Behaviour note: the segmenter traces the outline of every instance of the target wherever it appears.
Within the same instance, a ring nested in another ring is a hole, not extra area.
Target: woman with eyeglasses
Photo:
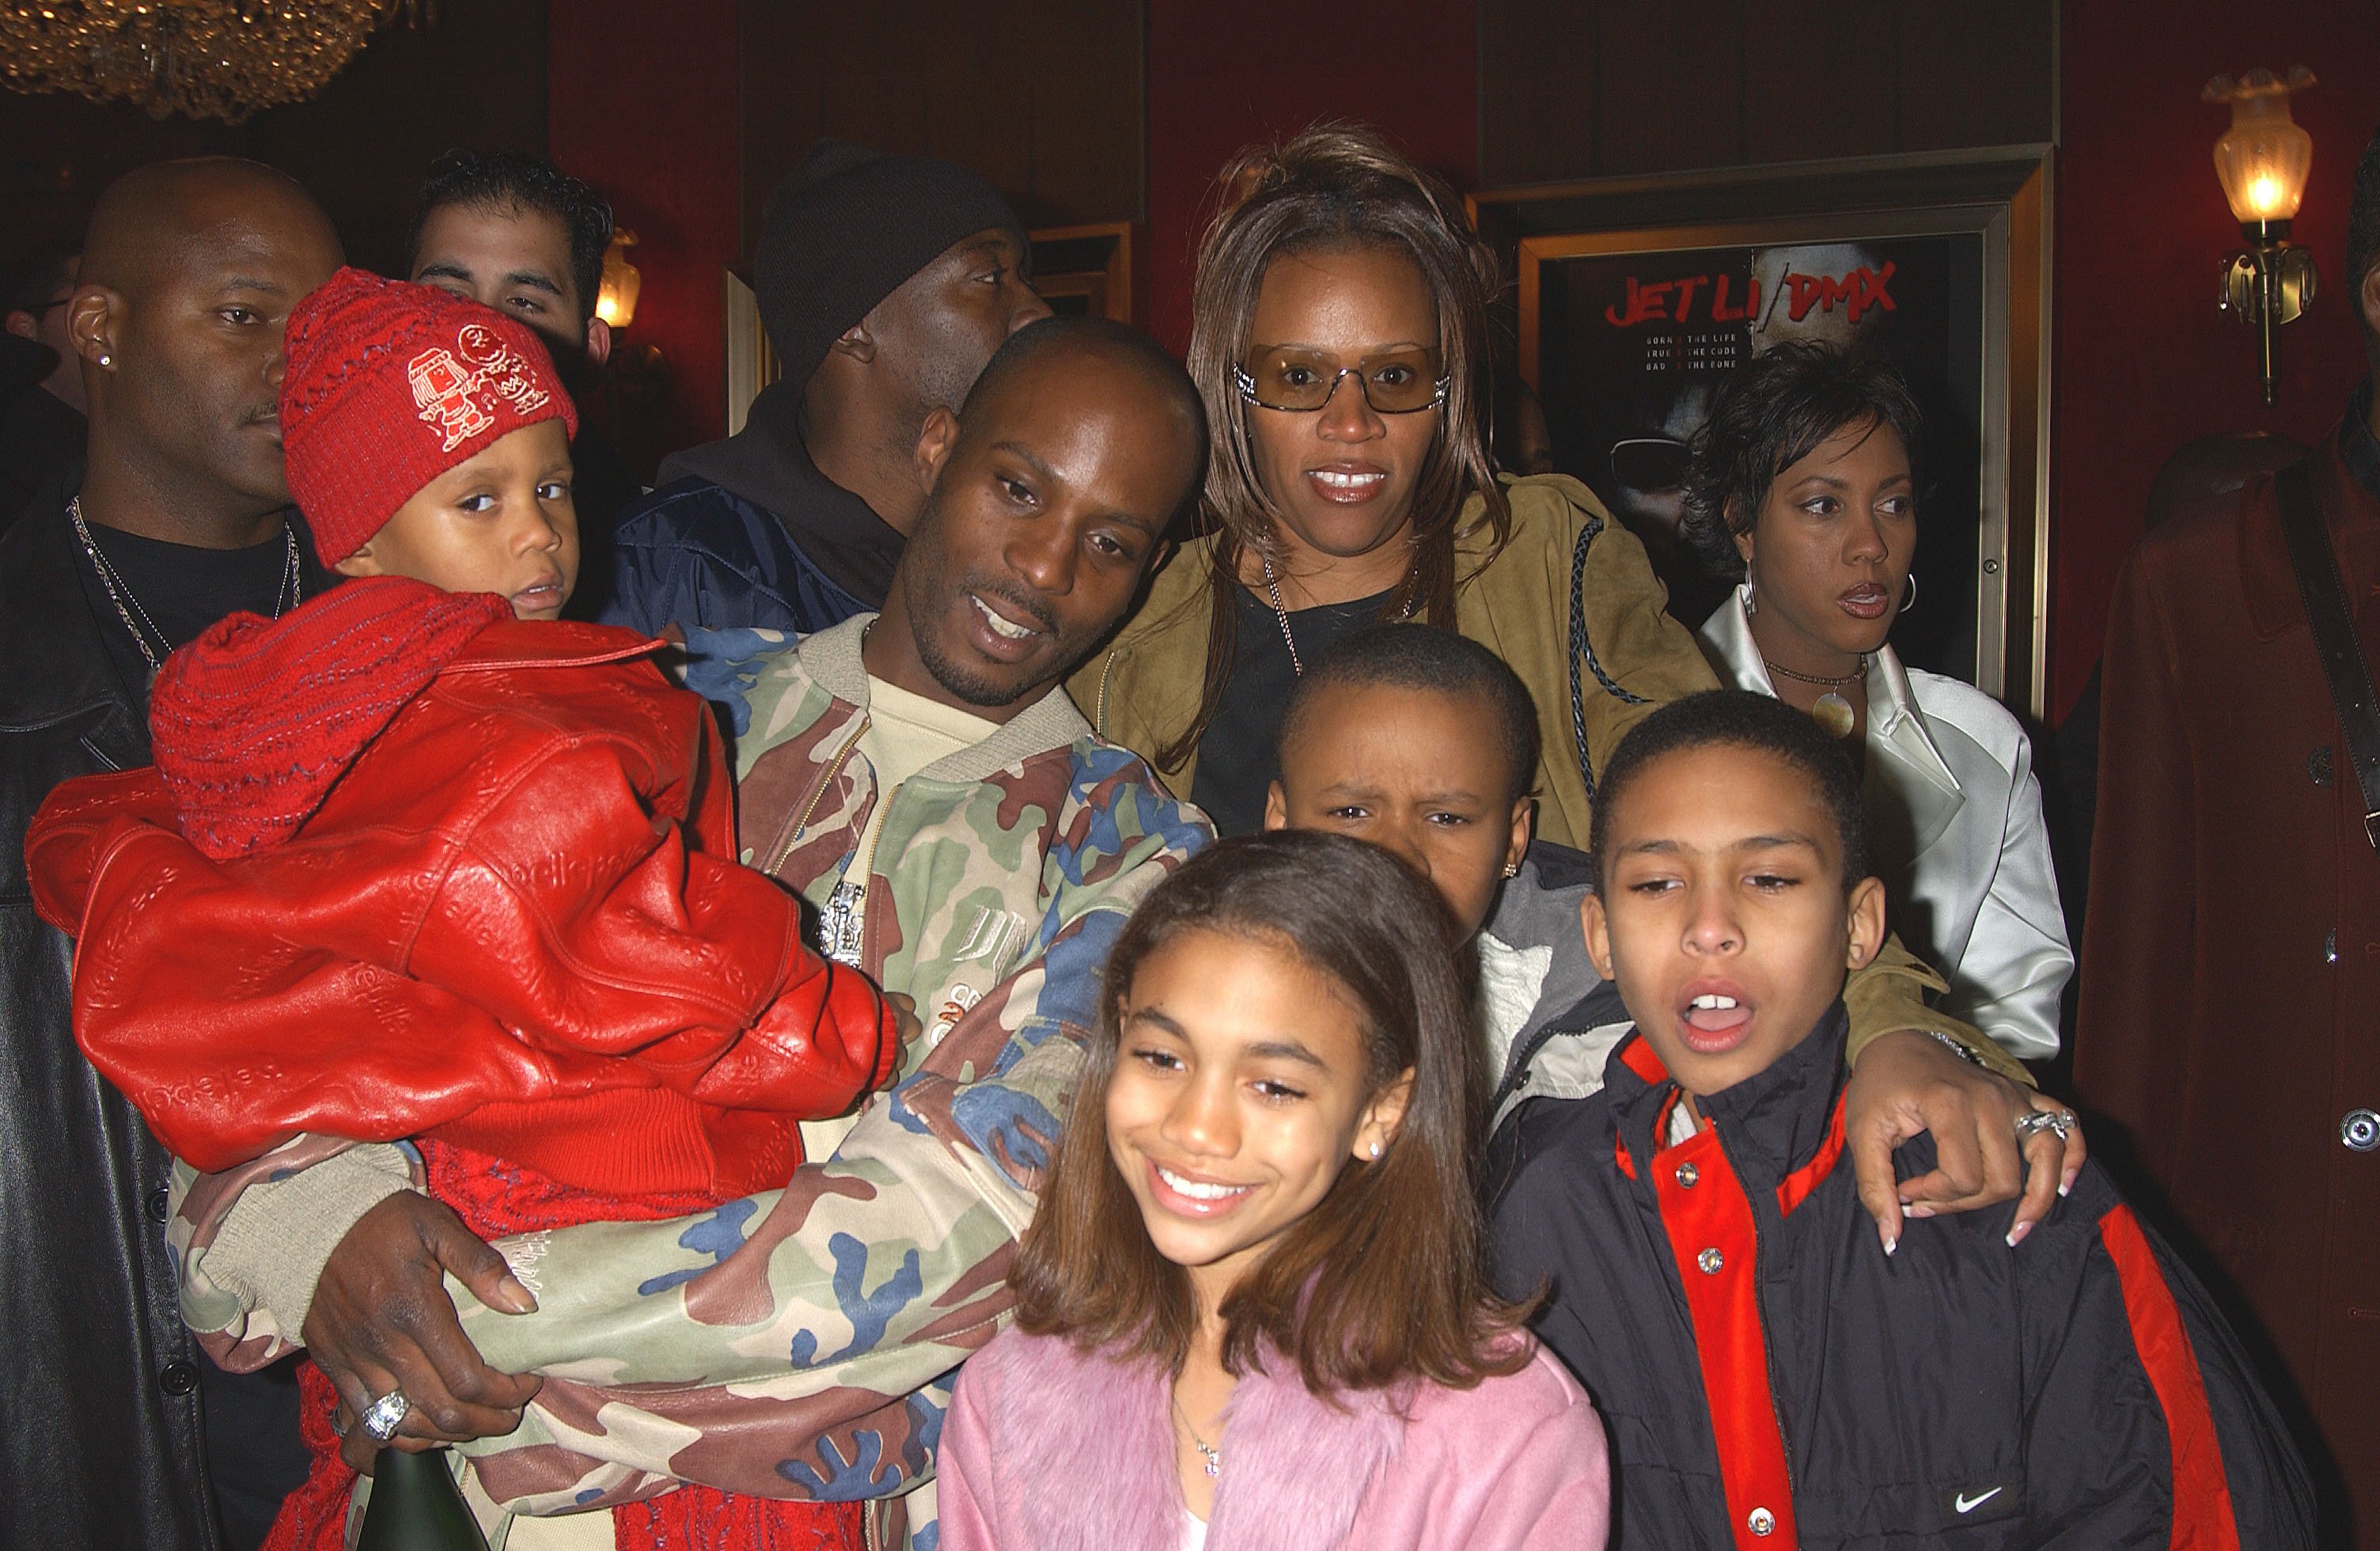
[[[1487,305],[1497,268],[1448,188],[1365,129],[1342,126],[1311,129],[1275,148],[1245,153],[1225,169],[1226,203],[1200,247],[1188,367],[1206,401],[1212,447],[1202,507],[1208,530],[1159,572],[1140,610],[1068,685],[1105,737],[1147,757],[1229,837],[1262,828],[1288,689],[1341,638],[1378,621],[1413,620],[1455,630],[1498,652],[1530,688],[1541,727],[1536,833],[1570,846],[1586,843],[1597,770],[1626,731],[1657,705],[1718,685],[1694,639],[1670,619],[1642,545],[1577,481],[1557,474],[1502,480],[1490,466]],[[2006,1054],[1981,1038],[1963,1060],[1928,1033],[1954,1027],[1923,1002],[1920,987],[1939,984],[1894,942],[1873,1004],[1852,1014],[1880,1036],[1862,1049],[1846,1120],[1885,1220],[1885,1199],[1960,1211],[2007,1200],[2023,1177],[2030,1221],[2081,1164],[2082,1149],[2034,1133],[2020,1155],[2013,1122],[2036,1107],[2058,1109]],[[1957,1165],[1892,1187],[1888,1145],[1915,1131],[1917,1116]],[[1387,791],[1347,790],[1323,798],[1351,811],[1401,800]],[[1456,820],[1461,805],[1451,791],[1430,798],[1429,823]]]
[[[1069,686],[1104,736],[1150,757],[1174,789],[1204,807],[1225,836],[1260,829],[1289,686],[1340,637],[1381,620],[1411,619],[1458,630],[1498,651],[1527,682],[1538,706],[1545,751],[1536,781],[1538,833],[1563,843],[1585,842],[1595,768],[1651,706],[1715,684],[1689,635],[1670,618],[1642,547],[1577,481],[1556,474],[1500,481],[1490,466],[1487,303],[1497,285],[1497,265],[1448,188],[1363,128],[1327,126],[1236,159],[1221,178],[1231,198],[1201,244],[1188,366],[1205,396],[1214,440],[1203,505],[1208,532],[1173,558],[1108,652],[1093,657]]]

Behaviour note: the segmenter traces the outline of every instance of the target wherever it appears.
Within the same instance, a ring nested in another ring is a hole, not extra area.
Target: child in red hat
[[[77,939],[75,1029],[82,1048],[180,1158],[211,1172],[248,1162],[305,1133],[358,1141],[415,1140],[429,1188],[485,1238],[590,1220],[675,1217],[783,1182],[800,1159],[799,1121],[845,1112],[888,1078],[900,1045],[892,1016],[866,980],[809,951],[793,896],[739,864],[728,770],[709,709],[655,668],[655,642],[619,628],[555,621],[577,577],[569,445],[577,413],[534,334],[478,303],[346,269],[293,311],[280,408],[289,482],[324,563],[352,579],[275,620],[236,613],[166,660],[151,695],[155,768],[67,782],[43,805],[26,842],[39,910]],[[858,1507],[765,1502],[690,1487],[615,1511],[619,1545],[859,1545]],[[303,1370],[314,1475],[285,1506],[269,1547],[341,1545],[352,1484],[329,1424],[338,1396],[311,1365]]]

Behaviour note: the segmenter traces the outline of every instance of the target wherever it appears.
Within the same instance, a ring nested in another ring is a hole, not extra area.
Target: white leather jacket
[[[2046,1060],[2058,1052],[2060,996],[2075,964],[2058,892],[2029,739],[2015,716],[1971,685],[1902,665],[1888,646],[1876,654],[1867,681],[1865,797],[1872,869],[1887,885],[1890,924],[1910,950],[1942,972],[1952,987],[1944,1010],[1974,1024],[2022,1060]],[[1721,681],[1774,697],[1739,590],[1702,626],[1700,642]]]

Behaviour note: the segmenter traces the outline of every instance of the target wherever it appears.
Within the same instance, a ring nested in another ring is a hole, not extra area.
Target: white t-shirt
[[[998,731],[1001,723],[912,693],[870,674],[868,722],[857,746],[874,769],[878,794],[852,865],[855,871],[868,866],[893,791],[924,768],[981,742]]]
[[[886,813],[898,788],[927,767],[982,742],[998,731],[1000,723],[913,693],[870,674],[868,720],[857,746],[873,769],[877,794],[856,849],[821,915],[822,951],[857,968],[864,934],[866,884]],[[856,1114],[801,1123],[806,1157],[826,1158],[856,1121]]]

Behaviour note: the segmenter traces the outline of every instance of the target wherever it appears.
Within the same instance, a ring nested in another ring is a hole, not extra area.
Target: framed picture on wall
[[[1132,223],[1117,223],[1031,231],[1032,286],[1056,313],[1100,316],[1132,324],[1141,321],[1134,266],[1134,231]]]
[[[1682,619],[1698,623],[1727,589],[1677,538],[1685,447],[1727,375],[1754,354],[1794,339],[1883,352],[1907,378],[1926,417],[1915,460],[1921,494],[1914,602],[1893,627],[1894,647],[1911,663],[1968,680],[2020,709],[2040,715],[2045,697],[2048,274],[2047,148],[2027,147],[1942,157],[1896,157],[1495,192],[1474,201],[1482,230],[1506,248],[1517,277],[1517,371],[1542,403],[1559,468],[1585,481],[1648,545]]]

